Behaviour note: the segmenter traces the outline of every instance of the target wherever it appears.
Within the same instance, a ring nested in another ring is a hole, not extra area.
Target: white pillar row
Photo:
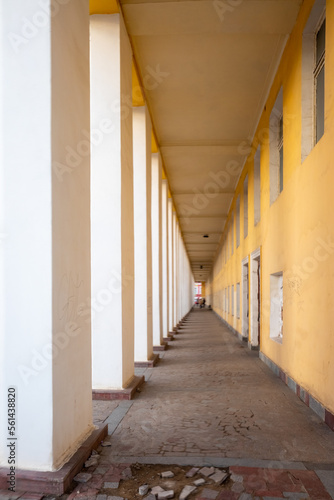
[[[163,231],[162,224],[162,163],[160,153],[154,153],[152,156],[152,173],[151,171],[152,183],[151,218],[152,222],[152,317],[153,339],[153,345],[158,346],[163,345],[163,307],[162,258],[162,235]]]
[[[174,322],[174,247],[173,238],[174,234],[173,215],[173,203],[172,198],[168,198],[168,302],[169,306],[168,323],[168,333],[173,332]]]
[[[169,275],[168,240],[168,183],[166,179],[163,179],[161,189],[162,222],[162,337],[167,338],[169,330]]]
[[[152,129],[149,114],[146,106],[133,107],[133,162],[134,168],[134,224],[135,246],[135,361],[137,365],[152,359],[153,355],[152,314],[152,252],[151,229],[151,171],[152,167],[151,150],[151,141]]]
[[[60,468],[92,432],[90,311],[85,317],[80,315],[80,303],[90,303],[90,233],[89,184],[90,180],[89,135],[89,1],[75,0],[60,6],[57,16],[42,11],[38,0],[1,2],[1,23],[7,28],[0,33],[0,56],[2,72],[0,99],[0,215],[0,330],[0,386],[1,402],[0,421],[0,467],[7,467],[10,451],[15,451],[15,468],[37,471],[51,471]],[[20,35],[24,20],[34,20],[38,11],[43,27],[37,28],[31,23],[34,34],[26,38]],[[15,401],[15,430],[8,430],[7,400],[10,387],[11,410]],[[10,441],[15,443],[9,450]]]
[[[132,52],[121,14],[91,15],[91,131],[92,151],[91,174],[91,225],[92,283],[93,387],[94,397],[98,399],[101,392],[112,399],[113,390],[119,390],[127,387],[134,378],[134,238],[133,215],[132,107],[120,96],[132,96]]]

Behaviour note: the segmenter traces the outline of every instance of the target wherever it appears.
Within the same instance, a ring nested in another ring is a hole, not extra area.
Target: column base
[[[156,365],[160,358],[159,359],[159,354],[153,354],[151,358],[149,360],[145,361],[135,361],[134,365],[135,367],[136,368],[152,368]]]
[[[164,342],[160,345],[153,346],[153,351],[155,351],[159,352],[164,351],[168,349],[168,344],[165,342]]]
[[[101,442],[108,434],[108,425],[104,425],[93,431],[93,432],[81,446],[68,462],[59,470],[54,472],[45,472],[16,469],[15,474],[16,480],[16,484],[15,488],[18,493],[20,491],[25,492],[59,496],[64,494],[70,486],[74,477],[80,472],[84,464],[91,454],[91,451],[99,446]],[[0,489],[8,489],[7,479],[8,469],[4,468],[0,468]]]
[[[126,388],[122,389],[109,389],[111,390],[103,389],[93,389],[92,396],[93,400],[132,400],[136,392],[143,384],[145,380],[144,376],[135,376],[131,382]]]
[[[175,340],[174,339],[174,334],[172,333],[168,333],[168,336],[167,337],[163,337],[163,341],[167,342]]]

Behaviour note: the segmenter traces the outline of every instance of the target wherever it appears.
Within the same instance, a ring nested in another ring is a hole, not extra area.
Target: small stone
[[[225,472],[219,471],[210,476],[211,481],[212,480],[217,484],[221,484],[225,481],[226,481],[229,476],[229,474]]]
[[[200,486],[204,484],[205,484],[205,479],[201,478],[202,479],[195,480],[193,484],[196,486]]]
[[[184,487],[179,497],[179,500],[186,500],[191,493],[197,489],[195,486],[192,486],[188,485]]]
[[[189,470],[186,474],[187,479],[188,478],[191,478],[195,476],[199,470],[199,468],[193,467],[193,468]]]
[[[90,468],[88,467],[96,466],[98,465],[98,461],[95,457],[91,457],[90,459],[85,462],[85,468]]]
[[[163,500],[170,499],[174,498],[174,490],[170,490],[166,491],[158,493],[158,500]]]
[[[215,472],[215,468],[213,467],[205,467],[199,470],[199,472],[200,474],[206,476],[204,477],[208,477],[214,474]]]
[[[174,477],[174,473],[171,471],[165,471],[167,472],[162,472],[161,475],[162,478],[170,478]]]
[[[139,494],[142,496],[146,495],[148,492],[149,487],[146,483],[145,485],[140,486],[138,492],[139,490]]]
[[[99,456],[99,453],[97,451],[93,449],[91,453],[91,456]]]
[[[161,492],[164,492],[165,490],[159,486],[156,486],[151,489],[151,493],[154,495],[156,495]]]
[[[96,498],[96,500],[107,500],[107,495],[103,494],[98,494]]]
[[[111,446],[111,442],[109,441],[105,441],[101,443],[101,446],[104,447],[109,447]]]
[[[85,483],[89,481],[92,477],[92,474],[86,473],[78,473],[74,478],[74,480],[81,483]]]
[[[104,488],[107,489],[117,489],[119,486],[119,482],[105,482],[104,484]]]
[[[127,500],[123,498],[125,497],[115,496],[108,496],[108,500]]]
[[[205,488],[202,492],[201,495],[201,497],[205,498],[207,500],[215,500],[217,497],[219,492],[217,491],[212,490],[208,489]]]
[[[150,493],[149,495],[144,498],[144,500],[156,500],[156,495],[154,495]]]

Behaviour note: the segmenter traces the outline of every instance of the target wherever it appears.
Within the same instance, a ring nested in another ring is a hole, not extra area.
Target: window
[[[260,155],[261,151],[259,146],[258,148],[254,158],[254,226],[256,226],[260,220],[261,216],[261,212],[260,207],[261,203],[261,191],[260,186],[261,182],[260,171]]]
[[[281,193],[283,189],[283,114],[280,118],[279,123],[278,141],[279,161],[279,192]]]
[[[248,176],[246,176],[244,183],[244,192],[243,196],[244,204],[244,237],[245,239],[248,235]]]
[[[326,38],[326,21],[325,16],[326,0],[315,0],[311,13],[307,22],[303,33],[302,48],[302,131],[301,160],[304,161],[315,145],[321,138],[324,133],[325,127],[325,60]]]
[[[270,116],[269,139],[270,137],[270,205],[274,202],[283,189],[283,144],[284,134],[283,127],[284,129],[283,118],[283,90],[281,88]]]
[[[315,106],[316,112],[316,129],[315,133],[316,143],[320,140],[324,133],[325,96],[325,49],[326,27],[326,20],[324,19],[316,35],[316,62],[314,71],[315,81],[315,87],[316,101]]]
[[[236,247],[237,249],[240,245],[240,195],[239,195],[236,202]]]
[[[231,294],[231,303],[232,315],[233,317],[235,312],[234,309],[234,285],[232,285]]]
[[[240,319],[240,283],[237,283],[236,288],[236,303],[237,309],[236,314],[238,319]]]
[[[270,338],[278,342],[282,342],[283,336],[283,273],[279,272],[271,275],[270,278]]]

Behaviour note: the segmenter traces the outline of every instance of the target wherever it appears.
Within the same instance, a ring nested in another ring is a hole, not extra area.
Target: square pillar
[[[173,277],[174,288],[173,305],[173,329],[175,329],[178,322],[177,316],[178,310],[178,252],[178,225],[176,213],[173,209],[173,258],[174,262]]]
[[[172,333],[174,325],[174,238],[173,215],[173,203],[172,198],[168,198],[168,302],[169,306],[168,323],[168,333]]]
[[[151,202],[152,238],[152,316],[153,338],[153,348],[159,350],[160,347],[164,346],[163,339],[163,318],[162,309],[163,305],[162,280],[162,163],[160,153],[154,153],[152,156],[152,198]]]
[[[161,189],[162,219],[162,334],[163,338],[167,338],[169,330],[168,328],[169,322],[169,278],[168,239],[168,184],[166,179],[163,179]]]
[[[90,123],[89,100],[89,6],[87,0],[73,0],[58,5],[57,16],[43,8],[38,0],[15,0],[1,4],[2,23],[7,28],[1,33],[0,48],[3,73],[1,99],[0,147],[2,158],[0,166],[0,182],[1,230],[6,236],[0,243],[1,374],[0,381],[1,406],[0,417],[0,467],[8,467],[8,438],[15,440],[17,480],[20,468],[25,470],[24,492],[29,490],[29,475],[26,471],[53,471],[61,467],[93,432],[91,393],[91,322],[89,304],[91,282],[90,265],[90,154],[89,133]],[[9,436],[6,401],[9,389],[15,391],[15,433]],[[82,315],[82,304],[88,304],[87,313]],[[20,489],[19,479],[15,488]]]
[[[134,378],[134,241],[133,208],[132,101],[132,50],[121,14],[91,15],[90,25],[91,47],[91,134],[92,150],[91,173],[91,207],[92,303],[93,394],[94,399],[108,399],[129,398],[133,393],[133,386],[141,381]]]
[[[155,360],[153,356],[152,315],[152,250],[151,227],[151,146],[152,128],[149,114],[146,106],[133,107],[133,149],[134,203],[135,279],[135,366],[153,366]]]

